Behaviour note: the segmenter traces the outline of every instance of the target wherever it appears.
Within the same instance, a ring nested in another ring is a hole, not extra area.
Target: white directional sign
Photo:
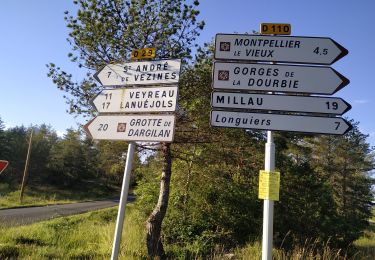
[[[93,103],[96,109],[99,113],[119,113],[123,112],[130,113],[153,112],[172,112],[176,110],[178,94],[178,86],[172,86],[170,87],[162,87],[140,88],[105,89],[93,99]]]
[[[213,72],[213,88],[218,89],[245,90],[284,92],[306,93],[323,94],[333,94],[348,84],[349,80],[330,67],[310,66],[280,65],[231,63],[227,62],[215,62]]]
[[[212,94],[211,103],[212,107],[223,108],[246,109],[261,110],[284,111],[308,113],[318,113],[340,115],[350,110],[351,106],[341,98],[318,97],[306,96],[294,96],[282,95],[260,94],[234,93],[218,92],[213,92]]]
[[[272,130],[285,131],[328,134],[333,134],[340,135],[344,134],[353,127],[348,122],[341,118],[335,117],[322,117],[306,116],[290,115],[274,114],[233,112],[224,111],[211,111],[211,125],[219,127],[228,127],[250,129]]]
[[[181,62],[179,59],[165,60],[151,61],[135,62],[119,64],[108,64],[93,76],[104,86],[123,86],[138,85],[161,84],[167,84],[176,83],[179,81],[179,77]]]
[[[278,36],[252,35],[228,34],[217,34],[215,42],[215,59],[236,60],[270,61],[279,62],[303,63],[320,64],[331,64],[338,60],[347,54],[349,52],[336,42],[329,38],[317,37]]]
[[[174,137],[175,119],[175,115],[164,115],[160,114],[160,115],[100,115],[95,118],[85,126],[86,131],[91,135],[93,139],[100,140],[113,140],[134,141],[157,142],[172,142]]]

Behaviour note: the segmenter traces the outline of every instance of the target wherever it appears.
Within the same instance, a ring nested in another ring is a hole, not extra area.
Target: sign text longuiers
[[[288,115],[278,114],[256,113],[222,111],[211,111],[211,126],[249,129],[271,130],[282,131],[304,132],[309,133],[334,134],[341,135],[349,131],[352,127],[347,121],[339,117],[328,117],[306,116]]]

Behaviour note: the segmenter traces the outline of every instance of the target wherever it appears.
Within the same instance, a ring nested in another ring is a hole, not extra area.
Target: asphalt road
[[[69,204],[55,205],[39,207],[18,208],[12,209],[4,209],[0,210],[0,226],[16,226],[29,224],[40,221],[54,218],[59,217],[66,216],[83,213],[90,211],[111,207],[119,205],[119,200],[100,200],[102,201],[97,201],[77,203]],[[132,201],[135,199],[130,195],[128,197],[128,201]]]

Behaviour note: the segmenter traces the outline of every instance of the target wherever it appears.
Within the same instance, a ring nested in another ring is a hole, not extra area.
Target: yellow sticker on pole
[[[258,198],[261,199],[273,200],[274,201],[279,201],[280,180],[280,172],[269,172],[262,170],[260,171],[259,180],[259,189]]]
[[[290,35],[291,33],[291,24],[272,23],[262,23],[260,27],[261,34],[267,34],[284,35]]]
[[[141,49],[134,49],[131,54],[131,59],[133,60],[142,59],[151,58],[155,58],[156,54],[156,48],[145,48]]]

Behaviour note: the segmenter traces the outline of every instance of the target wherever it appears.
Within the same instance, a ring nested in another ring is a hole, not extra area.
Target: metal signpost
[[[210,124],[215,127],[225,127],[267,130],[267,142],[265,146],[265,171],[260,171],[259,190],[259,198],[264,200],[263,217],[262,260],[272,260],[273,221],[274,201],[279,199],[280,172],[275,172],[275,148],[272,130],[280,131],[343,135],[353,127],[345,120],[335,115],[341,115],[350,110],[351,106],[341,98],[322,97],[317,95],[331,95],[347,85],[350,81],[330,67],[322,66],[315,66],[278,64],[274,62],[301,64],[329,65],[346,55],[348,51],[332,39],[320,37],[310,37],[227,34],[217,34],[215,41],[214,64],[212,86],[214,90],[226,90],[212,93],[211,104],[214,109],[211,113]],[[290,24],[271,24],[267,23],[261,25],[261,31],[265,34],[290,34],[291,28]],[[271,62],[274,64],[256,63],[243,63],[243,61]]]
[[[100,114],[83,127],[94,140],[120,140],[129,142],[118,212],[111,259],[114,260],[118,259],[126,206],[135,147],[135,141],[150,142],[172,142],[174,137],[175,123],[175,114],[159,114],[165,112],[174,112],[177,106],[178,92],[178,85],[181,63],[179,59],[170,60],[140,61],[120,64],[108,64],[93,76],[104,86],[113,88],[103,89],[91,102]],[[154,47],[137,50],[133,50],[131,57],[135,59],[154,58],[156,51]],[[135,88],[136,84],[145,86],[140,88]],[[153,112],[153,114],[139,114],[145,112]]]

